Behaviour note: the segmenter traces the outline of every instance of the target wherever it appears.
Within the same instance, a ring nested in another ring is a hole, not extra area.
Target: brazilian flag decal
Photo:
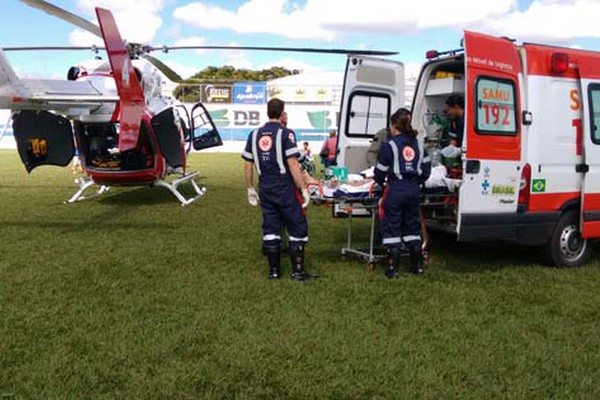
[[[532,182],[532,192],[535,193],[545,192],[546,190],[546,180],[544,179],[534,179]]]

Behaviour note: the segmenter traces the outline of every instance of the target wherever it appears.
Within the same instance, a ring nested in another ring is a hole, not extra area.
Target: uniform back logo
[[[260,149],[264,152],[267,152],[271,150],[273,143],[272,137],[268,136],[262,136],[258,141],[258,145]]]
[[[405,161],[407,162],[411,162],[415,159],[416,155],[415,151],[412,147],[407,145],[402,150],[402,155]]]

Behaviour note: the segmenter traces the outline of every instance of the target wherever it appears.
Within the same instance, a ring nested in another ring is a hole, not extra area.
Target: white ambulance
[[[600,53],[534,44],[516,44],[511,40],[465,31],[462,49],[444,53],[428,52],[428,60],[422,67],[413,100],[413,125],[430,154],[436,151],[436,126],[432,121],[443,120],[444,101],[452,94],[463,95],[465,103],[464,133],[459,164],[460,187],[453,190],[424,190],[422,209],[428,226],[457,234],[458,241],[505,240],[525,245],[541,246],[545,262],[558,266],[580,266],[590,255],[591,240],[600,237],[600,98]],[[390,114],[404,103],[404,74],[402,62],[350,55],[347,65],[339,125],[338,165],[348,167],[349,173],[366,169],[366,152],[374,134],[388,123]]]

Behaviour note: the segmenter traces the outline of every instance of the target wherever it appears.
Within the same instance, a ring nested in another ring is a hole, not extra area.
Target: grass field
[[[407,276],[389,282],[378,270],[370,275],[361,260],[340,260],[339,250],[345,240],[345,221],[331,219],[329,208],[309,207],[310,244],[307,248],[308,269],[322,276],[315,282],[268,281],[266,264],[260,250],[260,212],[246,204],[241,158],[232,154],[194,154],[190,170],[200,169],[208,194],[190,207],[181,207],[165,189],[117,188],[103,197],[71,205],[62,204],[74,191],[70,169],[51,167],[26,174],[14,151],[1,151],[0,160],[0,399],[535,399],[598,399],[600,395],[597,376],[600,368],[600,266],[597,256],[585,267],[577,269],[553,269],[540,266],[536,250],[498,243],[458,244],[449,236],[433,235],[431,263],[425,276]],[[360,220],[357,234],[367,240],[367,220]]]

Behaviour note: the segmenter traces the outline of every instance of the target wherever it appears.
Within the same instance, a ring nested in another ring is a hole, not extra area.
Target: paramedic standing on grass
[[[250,133],[242,157],[245,161],[244,169],[249,203],[253,206],[260,204],[262,212],[263,253],[267,256],[269,267],[269,279],[279,279],[281,275],[280,246],[282,225],[285,225],[289,235],[289,252],[292,264],[292,279],[303,281],[314,277],[305,271],[304,249],[308,239],[308,227],[305,210],[310,200],[298,161],[299,152],[294,132],[281,125],[284,108],[284,101],[274,98],[267,103],[267,110],[269,121],[262,127]],[[259,177],[258,195],[254,188],[254,167]]]
[[[385,273],[386,277],[393,278],[398,276],[398,269],[401,252],[401,245],[403,242],[409,252],[411,265],[410,272],[416,274],[423,273],[423,264],[420,233],[421,229],[420,216],[420,186],[429,176],[431,167],[428,159],[423,157],[423,149],[416,138],[417,132],[412,129],[410,122],[410,114],[407,109],[393,115],[390,128],[393,136],[391,140],[385,142],[379,154],[378,161],[375,171],[375,181],[380,185],[385,187],[380,203],[381,230],[384,244],[388,254],[387,259],[388,263]]]

